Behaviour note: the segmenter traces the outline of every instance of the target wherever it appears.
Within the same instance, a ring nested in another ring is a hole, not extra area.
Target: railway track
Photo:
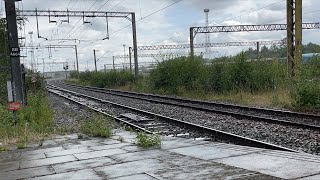
[[[211,112],[219,114],[232,116],[239,119],[248,119],[252,120],[284,125],[294,126],[298,127],[311,129],[316,130],[320,130],[320,115],[302,113],[287,111],[269,109],[252,107],[235,105],[212,102],[170,97],[164,96],[132,92],[115,90],[75,85],[58,82],[58,84],[62,84],[65,86],[81,89],[84,89],[96,92],[109,94],[122,97],[131,98],[157,103],[171,105],[200,110],[206,112]]]
[[[194,138],[217,141],[237,144],[250,146],[271,149],[288,151],[295,152],[295,150],[288,148],[245,137],[215,129],[192,123],[180,120],[170,117],[143,110],[109,101],[77,92],[76,92],[52,85],[48,84],[48,91],[59,96],[67,99],[73,102],[89,108],[93,110],[103,114],[107,116],[113,117],[117,121],[127,125],[144,132],[151,133],[156,133],[164,135],[186,137],[190,138]],[[121,109],[121,113],[118,113],[118,115],[109,115],[112,113],[109,112],[111,108]]]

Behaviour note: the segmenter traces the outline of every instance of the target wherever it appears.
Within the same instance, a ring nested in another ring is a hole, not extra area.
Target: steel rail
[[[233,143],[247,146],[251,146],[261,148],[286,151],[297,152],[297,151],[287,148],[269,143],[264,142],[249,138],[230,133],[199,125],[193,123],[187,122],[173,118],[150,112],[132,107],[124,105],[101,99],[87,95],[75,92],[49,84],[48,85],[55,89],[77,96],[86,98],[106,104],[110,104],[119,107],[131,110],[145,115],[152,116],[165,121],[169,123],[173,123],[181,125],[185,127],[205,133],[207,133],[215,136],[215,138],[227,139],[228,141]]]
[[[244,106],[233,105],[227,104],[223,104],[211,102],[201,101],[192,100],[179,98],[175,98],[162,96],[147,94],[138,93],[125,91],[112,90],[85,86],[74,85],[63,83],[66,85],[78,88],[84,88],[93,91],[103,93],[110,93],[108,94],[129,98],[133,98],[157,103],[177,106],[199,110],[207,112],[212,112],[225,115],[230,115],[236,118],[247,119],[251,120],[260,121],[276,124],[288,125],[293,126],[310,129],[316,130],[320,130],[320,126],[316,126],[312,125],[282,120],[266,117],[257,116],[243,113],[237,113],[223,110],[219,110],[201,107],[199,107],[192,105],[181,104],[153,99],[149,99],[151,98],[161,98],[165,100],[172,100],[187,103],[193,103],[193,104],[197,103],[201,105],[215,105],[222,106],[225,108],[237,108],[245,110],[258,111],[266,113],[264,114],[278,113],[282,113],[282,115],[286,113],[293,113],[289,115],[311,116],[313,118],[319,118],[320,121],[320,116],[314,115],[304,114],[300,114],[295,112],[287,111],[272,110],[268,109],[256,108]],[[136,95],[136,96],[131,96],[126,94]],[[120,92],[121,93],[127,93],[125,94],[117,94]],[[145,96],[143,97],[136,97],[137,95],[140,96]],[[148,96],[149,98],[144,98]]]

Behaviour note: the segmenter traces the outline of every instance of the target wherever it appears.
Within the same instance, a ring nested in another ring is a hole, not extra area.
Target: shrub
[[[146,148],[156,146],[160,146],[161,144],[161,139],[159,135],[153,135],[155,134],[149,135],[143,132],[139,132],[138,134],[137,132],[137,142],[138,146],[140,146]]]
[[[22,109],[18,112],[15,117],[12,112],[8,110],[6,106],[0,106],[0,141],[6,143],[15,143],[26,144],[30,140],[38,140],[52,132],[54,123],[53,118],[53,111],[50,109],[47,98],[45,93],[39,93],[35,94],[29,93],[28,100],[28,106]]]
[[[296,85],[296,87],[294,97],[294,107],[298,108],[309,109],[320,109],[320,84],[316,82],[308,81],[310,82],[301,82]]]
[[[107,138],[111,136],[112,134],[112,121],[109,119],[101,115],[97,115],[85,120],[87,121],[83,123],[81,127],[81,131],[85,134],[95,137],[105,137]]]
[[[100,72],[91,72],[87,71],[85,72],[81,72],[79,76],[79,77],[81,81],[93,86],[97,87],[104,88],[104,87],[109,88],[117,86],[123,86],[134,82],[134,75],[127,71],[120,71]],[[78,77],[73,77],[73,76],[71,77],[76,78]]]
[[[180,89],[193,90],[201,90],[205,89],[208,82],[206,77],[207,75],[207,70],[204,65],[202,59],[198,58],[193,59],[189,57],[182,57],[175,59],[171,60],[162,62],[158,64],[157,68],[152,71],[150,75],[150,84],[152,88],[158,91],[162,91],[167,93],[171,93],[178,94]]]

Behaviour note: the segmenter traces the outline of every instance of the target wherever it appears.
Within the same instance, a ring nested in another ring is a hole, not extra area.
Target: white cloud
[[[245,0],[185,0],[150,17],[142,20],[140,19],[176,1],[174,0],[110,0],[106,5],[102,7],[107,0],[99,0],[90,10],[109,11],[107,10],[136,12],[137,26],[138,45],[174,44],[185,43],[189,41],[189,27],[194,26],[204,26],[204,17],[203,8],[210,8],[210,25],[216,25],[258,24],[269,23],[285,23],[286,7],[285,1],[273,0],[267,1]],[[109,51],[104,58],[98,62],[100,70],[106,62],[108,64],[112,63],[112,55],[123,55],[123,43],[127,47],[132,46],[132,36],[131,27],[126,28],[115,34],[112,33],[130,24],[129,20],[116,18],[109,18],[109,24],[110,40],[93,42],[81,41],[78,45],[80,65],[82,71],[89,65],[90,70],[94,70],[93,61],[93,49],[98,49],[97,54],[98,58]],[[82,18],[71,18],[70,24],[66,23],[48,24],[48,18],[41,17],[39,20],[40,24],[40,35],[52,39],[65,38],[72,34],[71,38],[86,40],[95,40],[104,38],[106,35],[106,24],[104,18],[97,19],[90,18],[86,20],[93,24],[83,24]],[[23,0],[23,9],[35,9],[66,10],[68,4],[71,2],[68,8],[74,10],[88,10],[96,0],[49,0],[45,1],[41,0]],[[240,33],[210,34],[211,42],[245,41],[268,40],[280,39],[285,37],[285,32],[255,32],[251,33],[244,32]],[[58,49],[52,53],[52,57],[63,61],[65,59],[75,60],[74,50],[70,49]],[[26,24],[26,32],[33,31],[34,33],[33,39],[35,44],[41,43],[42,45],[51,44],[56,44],[57,41],[51,42],[36,38],[36,26],[34,18],[29,18],[30,22]],[[303,0],[304,13],[314,11],[320,3],[315,0]],[[304,31],[304,42],[315,42],[319,41],[318,35],[317,31]],[[319,19],[320,12],[313,13],[304,15],[304,20],[311,22]],[[240,48],[221,48],[221,54],[229,53],[227,55],[237,52]],[[35,56],[48,58],[48,49],[41,52],[36,52]],[[204,36],[200,34],[196,37],[196,42],[204,42]],[[61,44],[75,44],[73,41],[69,41]],[[115,63],[122,63],[124,60],[117,59]],[[27,44],[31,41],[27,33]],[[152,60],[140,58],[140,61]],[[264,8],[263,7],[274,3],[274,5]],[[52,19],[59,20],[64,18],[54,18]]]

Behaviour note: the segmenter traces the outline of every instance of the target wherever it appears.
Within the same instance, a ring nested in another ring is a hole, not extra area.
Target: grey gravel
[[[138,108],[144,110],[168,116],[174,118],[202,125],[216,129],[251,138],[274,144],[293,149],[302,151],[313,154],[320,154],[320,132],[318,131],[282,125],[271,124],[264,122],[258,122],[250,120],[241,120],[228,116],[211,113],[195,110],[188,108],[183,108],[171,105],[167,105],[152,103],[147,101],[121,97],[97,92],[91,92],[87,90],[81,90],[77,88],[68,87],[60,84],[54,84],[56,85],[70,90],[88,95],[110,101]],[[115,109],[113,114],[119,114]]]

